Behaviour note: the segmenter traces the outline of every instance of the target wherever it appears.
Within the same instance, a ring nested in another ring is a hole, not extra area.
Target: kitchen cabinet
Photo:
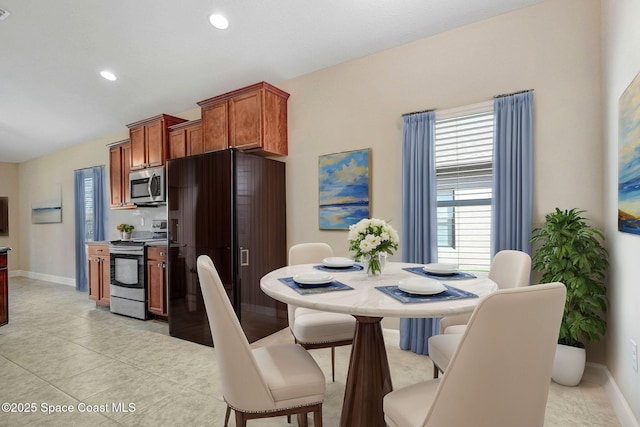
[[[202,110],[202,136],[205,151],[215,151],[230,148],[235,148],[255,154],[267,156],[272,155],[287,155],[288,151],[287,104],[289,94],[265,82],[261,82],[256,84],[202,101],[198,103]]]
[[[167,157],[168,135],[168,127],[184,122],[187,120],[165,114],[161,114],[126,126],[130,129],[131,159],[131,170],[143,169],[153,167],[164,166]]]
[[[153,314],[164,317],[167,317],[167,284],[166,275],[167,253],[167,247],[157,246],[149,246],[147,249],[147,276],[148,298],[148,311]]]
[[[112,209],[129,209],[137,207],[130,201],[129,177],[131,157],[131,146],[129,140],[124,140],[110,145],[110,167],[109,171],[110,175],[110,203]]]
[[[0,326],[7,324],[9,319],[8,289],[8,273],[7,248],[1,248],[0,251]]]
[[[174,125],[169,128],[169,152],[168,159],[179,158],[192,155],[200,154],[204,152],[201,124],[201,120],[199,119]]]
[[[96,304],[103,306],[110,306],[110,267],[109,248],[108,244],[88,244],[88,258],[89,298],[96,301]]]

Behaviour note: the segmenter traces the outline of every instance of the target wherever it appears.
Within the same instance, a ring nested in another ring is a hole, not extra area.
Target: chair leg
[[[231,409],[229,405],[227,405],[226,412],[225,416],[224,425],[223,427],[228,427],[228,423],[230,416]]]
[[[238,411],[235,411],[236,427],[246,427],[247,421],[247,420],[244,416],[244,414]]]
[[[433,377],[434,379],[439,377],[439,371],[438,367],[434,364],[433,365]]]
[[[291,422],[291,415],[289,415],[291,414],[287,415],[287,423],[290,424]]]
[[[318,406],[320,407],[313,411],[313,417],[314,427],[322,427],[322,406]]]
[[[298,425],[300,427],[308,427],[308,424],[307,413],[299,413],[298,415],[297,413]]]
[[[331,358],[332,376],[332,382],[335,382],[335,347],[331,347]]]

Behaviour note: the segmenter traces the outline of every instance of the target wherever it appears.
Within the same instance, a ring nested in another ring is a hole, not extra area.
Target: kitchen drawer
[[[167,257],[167,247],[165,246],[148,246],[147,249],[147,259],[162,260],[166,261]]]
[[[109,246],[106,244],[89,244],[88,247],[88,254],[91,256],[108,256],[109,254]]]

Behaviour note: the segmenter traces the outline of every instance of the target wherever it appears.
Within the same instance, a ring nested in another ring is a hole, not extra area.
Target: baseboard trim
[[[613,377],[605,365],[588,362],[586,365],[583,380],[595,382],[603,386],[613,407],[617,417],[622,427],[640,427],[639,423],[617,385]]]
[[[75,279],[65,277],[39,273],[21,270],[10,270],[9,277],[20,276],[38,280],[46,281],[69,286],[75,287],[76,283]]]

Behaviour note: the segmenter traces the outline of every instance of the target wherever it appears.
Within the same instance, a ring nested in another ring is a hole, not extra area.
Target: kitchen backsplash
[[[121,237],[121,233],[117,231],[116,226],[122,223],[130,224],[134,226],[137,231],[151,231],[152,220],[157,219],[167,219],[167,205],[162,205],[157,207],[145,207],[128,210],[110,210],[108,214],[108,229],[107,236],[108,240],[119,240]]]

